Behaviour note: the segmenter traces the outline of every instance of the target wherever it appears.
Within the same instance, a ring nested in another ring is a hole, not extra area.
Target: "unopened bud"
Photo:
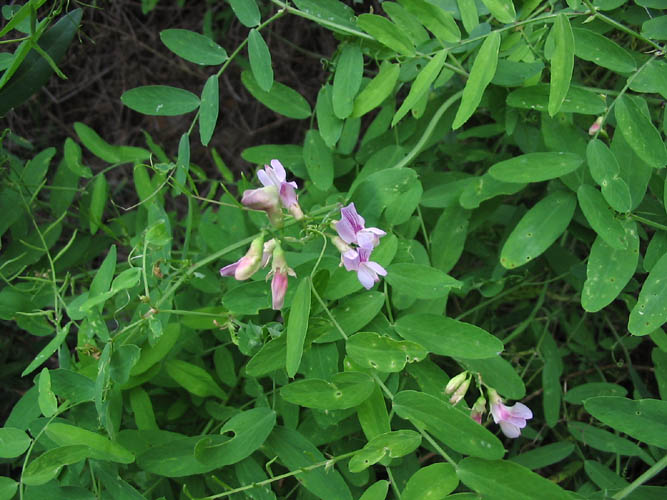
[[[470,416],[475,421],[480,424],[482,423],[482,417],[486,410],[486,401],[484,397],[480,396],[475,402],[471,410]]]
[[[452,395],[449,401],[452,405],[456,405],[465,395],[469,387],[470,383],[470,379],[468,377],[456,390]]]
[[[603,117],[601,116],[596,119],[594,123],[589,127],[588,134],[592,136],[599,132],[601,125],[603,121]]]
[[[263,252],[263,235],[261,235],[252,241],[251,245],[245,256],[238,261],[238,265],[234,271],[234,275],[235,279],[241,281],[249,278],[261,267]]]
[[[462,383],[466,380],[467,376],[467,371],[464,371],[452,378],[448,383],[445,388],[445,394],[451,394],[455,392]]]

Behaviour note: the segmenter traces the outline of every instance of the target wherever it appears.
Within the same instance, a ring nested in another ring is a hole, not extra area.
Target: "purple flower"
[[[354,203],[351,203],[346,207],[341,208],[341,220],[336,222],[335,226],[339,236],[347,244],[355,244],[363,248],[372,249],[379,244],[379,238],[387,233],[375,227],[365,228],[365,220],[357,212]]]
[[[510,438],[515,438],[519,436],[521,432],[520,430],[526,426],[526,421],[533,418],[532,411],[526,406],[518,402],[511,406],[505,406],[502,399],[495,390],[489,388],[490,410],[495,423],[499,424],[503,433]]]
[[[264,187],[275,186],[279,193],[281,201],[284,207],[288,209],[294,205],[297,205],[297,196],[295,190],[298,187],[295,181],[290,182],[286,182],[286,172],[279,160],[275,159],[270,161],[271,166],[265,165],[264,169],[258,171],[257,176]]]
[[[249,208],[256,210],[262,210],[266,212],[272,224],[277,227],[281,227],[283,214],[280,209],[280,199],[278,191],[275,186],[267,186],[262,188],[248,190],[244,191],[241,201],[241,203]]]
[[[360,247],[356,250],[352,249],[342,254],[343,264],[348,271],[356,271],[360,282],[366,289],[371,289],[375,283],[379,281],[378,275],[386,276],[387,272],[382,266],[375,262],[369,260],[371,249]]]
[[[246,254],[237,261],[220,269],[220,273],[222,277],[233,276],[237,280],[245,280],[251,277],[259,269],[262,264],[263,258],[263,236],[261,236],[253,240],[249,249]]]
[[[278,310],[282,309],[286,292],[288,285],[288,276],[296,276],[295,272],[288,266],[282,249],[276,241],[273,253],[273,259],[272,268],[266,278],[272,276],[271,291],[272,289],[272,307],[274,310]]]

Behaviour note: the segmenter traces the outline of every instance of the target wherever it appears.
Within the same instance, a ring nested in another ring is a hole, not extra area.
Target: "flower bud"
[[[274,310],[278,310],[282,309],[286,292],[288,285],[288,275],[292,276],[296,276],[293,270],[288,266],[283,250],[277,241],[273,253],[272,271],[268,274],[273,276],[271,285],[272,293],[272,307]]]
[[[482,422],[482,417],[486,410],[486,401],[484,397],[480,396],[475,402],[471,410],[470,416],[474,420],[479,424],[483,423]]]
[[[590,127],[588,131],[588,134],[592,136],[596,134],[600,130],[603,119],[602,115],[595,120],[595,121]]]
[[[251,245],[245,256],[240,259],[234,271],[234,276],[236,280],[245,280],[252,276],[260,267],[262,262],[263,248],[263,234],[252,241]]]
[[[467,378],[463,383],[462,382],[452,395],[449,401],[452,405],[456,405],[465,395],[469,387],[470,383],[470,378]]]
[[[280,198],[278,190],[275,186],[270,185],[266,187],[244,191],[241,201],[241,203],[249,208],[257,210],[262,210],[266,212],[272,225],[276,227],[282,227],[283,217],[280,205]]]
[[[352,249],[349,245],[342,240],[343,239],[338,236],[333,236],[335,237],[331,237],[331,241],[341,254],[344,254]]]
[[[466,380],[467,376],[467,371],[464,371],[452,378],[446,386],[445,389],[445,394],[451,394],[455,392],[462,383]]]

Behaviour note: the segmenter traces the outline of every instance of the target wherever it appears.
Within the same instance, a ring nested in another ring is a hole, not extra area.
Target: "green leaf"
[[[421,345],[407,341],[398,341],[386,336],[371,332],[360,332],[350,337],[346,343],[347,354],[353,361],[364,367],[369,367],[382,372],[401,372],[407,362],[421,361],[428,353]]]
[[[638,97],[619,96],[615,102],[614,110],[618,128],[626,141],[637,155],[641,159],[653,168],[663,168],[667,162],[667,150],[659,132],[652,123],[649,117],[642,112],[639,103],[644,101]]]
[[[461,453],[489,459],[497,459],[503,456],[504,448],[500,440],[485,428],[474,421],[467,414],[437,398],[423,393],[408,390],[402,391],[395,395],[393,402],[393,408],[397,415],[408,420],[419,428],[423,428],[452,449]]]
[[[460,288],[462,283],[441,271],[432,267],[419,264],[405,263],[392,264],[387,269],[386,281],[395,289],[411,295],[417,298],[426,299],[446,297],[451,288]]]
[[[195,458],[202,463],[208,465],[215,465],[216,469],[239,462],[249,456],[263,444],[275,426],[276,420],[276,413],[268,408],[255,408],[237,414],[226,422],[220,431],[220,435],[212,435],[203,437],[196,445],[194,451]],[[230,438],[226,433],[230,433],[232,437]]]
[[[613,429],[624,433],[647,444],[667,449],[667,401],[651,399],[633,400],[621,397],[607,396],[600,396],[584,400],[584,408],[593,416]]]
[[[641,34],[646,37],[656,40],[667,40],[667,16],[663,15],[655,18],[644,21],[642,25]]]
[[[389,482],[385,480],[379,480],[366,489],[362,496],[358,500],[385,500],[386,498],[389,487]]]
[[[636,74],[630,83],[630,88],[636,92],[653,93],[660,93],[662,97],[667,99],[667,63],[658,59],[654,59],[644,65],[640,71]]]
[[[516,19],[516,12],[512,0],[482,0],[484,4],[495,18],[502,23],[513,23]]]
[[[505,398],[517,400],[522,399],[526,394],[526,389],[522,379],[517,373],[511,363],[500,356],[495,356],[482,359],[458,359],[466,369],[479,373],[484,381]]]
[[[438,248],[439,252],[434,252],[431,257],[433,266],[438,269],[444,272],[448,272],[456,265],[462,254],[468,234],[469,219],[471,214],[470,211],[462,209],[460,206],[452,206],[444,209],[442,212],[430,234],[432,248]],[[491,179],[491,183],[498,183]],[[521,186],[514,183],[513,186]]]
[[[125,163],[146,160],[150,157],[150,152],[142,148],[123,146],[114,146],[108,143],[103,139],[91,128],[80,122],[75,122],[74,129],[83,145],[95,155],[108,163]],[[93,177],[86,174],[91,170],[81,165],[74,168],[84,177]]]
[[[596,32],[585,29],[575,28],[573,32],[575,44],[575,55],[582,59],[596,63],[599,66],[621,73],[629,73],[636,70],[636,63],[632,55],[613,41],[606,37]]]
[[[569,88],[566,96],[560,107],[560,111],[564,113],[575,113],[591,115],[599,115],[604,113],[606,109],[606,105],[604,100],[599,95],[583,89],[577,88]],[[507,97],[506,102],[509,106],[522,109],[532,109],[540,111],[547,111],[550,97],[550,90],[552,87],[548,84],[540,84],[521,88],[512,91]]]
[[[12,427],[4,427],[0,429],[0,458],[6,459],[19,457],[27,450],[31,443],[31,439],[23,430]]]
[[[72,465],[84,459],[88,456],[88,447],[83,445],[71,445],[50,449],[29,463],[22,474],[22,479],[23,483],[29,486],[36,486],[44,484],[50,481],[57,476],[64,465]]]
[[[270,483],[263,486],[256,486],[256,484],[269,479],[263,467],[259,465],[253,457],[249,457],[235,464],[234,470],[240,486],[255,485],[254,487],[244,493],[253,500],[276,500],[276,496],[271,487]]]
[[[627,390],[623,387],[617,384],[601,382],[594,382],[592,383],[585,383],[568,390],[564,395],[564,400],[571,404],[582,404],[586,399],[598,396],[624,396],[627,394]]]
[[[602,194],[595,187],[588,185],[581,185],[577,191],[577,196],[580,207],[589,224],[604,241],[611,247],[622,250],[628,248],[629,241],[627,237],[624,227],[620,220],[616,218],[613,211],[606,202]]]
[[[667,320],[667,289],[664,285],[667,275],[667,253],[658,260],[651,270],[641,289],[637,303],[631,311],[628,326],[628,330],[634,335],[646,335],[661,327]]]
[[[334,375],[330,382],[321,379],[311,378],[297,381],[284,386],[280,391],[281,397],[289,402],[300,406],[325,410],[339,410],[356,407],[369,397],[375,386],[373,379],[364,372],[342,372]]]
[[[51,381],[48,368],[44,367],[40,373],[39,377],[38,388],[39,389],[38,402],[40,410],[45,417],[52,417],[56,412],[58,407],[58,403],[55,395],[51,389]]]
[[[363,74],[363,55],[359,46],[355,44],[347,44],[343,48],[336,64],[332,92],[332,102],[334,114],[341,119],[347,118],[352,112],[354,105],[354,100],[358,92],[361,85]]]
[[[8,477],[1,476],[0,479],[0,500],[10,500],[15,497],[15,494],[18,488],[19,483]]]
[[[320,135],[328,148],[333,149],[340,138],[343,126],[343,121],[336,117],[333,111],[331,99],[331,86],[328,84],[322,87],[318,94],[315,111]]]
[[[515,500],[533,500],[537,498],[547,498],[551,500],[568,500],[572,497],[555,483],[543,477],[516,463],[502,460],[490,461],[472,457],[468,457],[459,462],[457,473],[459,478],[466,486],[483,495],[495,498],[511,498]]]
[[[353,9],[344,3],[338,0],[294,0],[294,4],[302,11],[313,16],[313,20],[322,24],[332,31],[339,32],[345,34],[350,34],[348,30],[355,30],[355,14]],[[336,29],[336,27],[347,28],[347,30],[343,29]]]
[[[498,60],[498,55],[501,39],[499,31],[493,31],[484,41],[473,63],[468,80],[464,88],[461,103],[454,119],[452,126],[453,130],[461,127],[472,115],[478,107],[486,88],[494,77]]]
[[[561,108],[562,104],[568,93],[574,65],[574,38],[568,18],[562,12],[557,16],[552,28],[552,32],[554,39],[554,48],[551,60],[550,72],[551,71],[548,111],[550,116],[554,116]]]
[[[176,167],[177,168],[175,178],[178,185],[184,185],[190,168],[190,143],[188,133],[183,133],[179,141],[177,162]],[[180,186],[178,190],[180,193]]]
[[[461,16],[461,20],[463,24],[466,31],[470,34],[479,24],[479,16],[477,8],[476,3],[465,0],[457,0],[457,6],[459,10]]]
[[[399,0],[399,3],[409,12],[416,16],[423,25],[439,39],[446,42],[457,43],[461,37],[460,31],[454,19],[451,14],[440,7],[422,0]]]
[[[560,177],[576,170],[583,163],[583,159],[575,153],[563,152],[539,152],[535,153],[529,153],[496,163],[488,171],[489,175],[499,181],[518,183],[539,182]]]
[[[415,431],[407,430],[399,430],[378,435],[372,439],[350,459],[348,466],[350,472],[357,473],[362,471],[386,457],[393,458],[399,458],[412,452],[420,446],[421,442],[421,435]]]
[[[574,451],[575,447],[573,443],[569,442],[556,442],[530,450],[509,458],[510,460],[531,470],[539,469],[561,461],[566,458]]]
[[[472,359],[480,359],[493,357],[499,354],[503,349],[502,342],[486,331],[474,325],[462,322],[436,314],[419,313],[403,316],[395,323],[395,328],[399,335],[405,339],[421,345],[429,351],[439,355]]]
[[[250,71],[244,71],[241,76],[242,83],[251,94],[259,101],[267,107],[272,110],[287,117],[297,119],[304,119],[311,116],[311,108],[307,101],[296,91],[278,82],[274,82],[270,92],[265,92],[259,85]]]
[[[442,69],[447,55],[447,50],[441,50],[430,60],[418,74],[413,83],[407,96],[395,114],[390,125],[393,127],[410,111],[417,105],[430,89],[432,84]]]
[[[377,74],[355,98],[353,110],[351,116],[354,117],[361,117],[384,102],[386,98],[391,95],[396,85],[400,72],[400,65],[391,63],[385,59],[381,64]]]
[[[485,174],[477,177],[467,183],[459,198],[459,202],[462,207],[468,210],[478,208],[482,202],[500,195],[509,195],[514,194],[522,190],[527,186],[523,183],[509,182],[496,180],[489,171]],[[450,232],[453,229],[449,228]]]
[[[136,387],[129,392],[130,407],[132,411],[137,429],[142,430],[156,430],[158,429],[150,397],[144,389],[140,387]]]
[[[500,262],[503,267],[511,269],[524,265],[540,255],[550,247],[568,226],[576,208],[576,198],[568,192],[562,191],[556,191],[541,200],[524,215],[505,242],[501,251]]]
[[[602,194],[609,205],[617,211],[622,212],[628,212],[632,207],[632,200],[629,188],[625,182],[620,176],[621,171],[620,166],[613,152],[601,141],[597,139],[592,139],[589,143],[586,150],[587,163],[592,176],[597,183],[601,186]]]
[[[215,130],[219,112],[219,88],[217,75],[211,75],[206,82],[201,95],[201,99],[199,119],[199,125],[200,139],[203,146],[207,146]]]
[[[445,498],[450,493],[457,487],[459,483],[454,466],[448,463],[436,463],[421,468],[410,477],[401,495],[401,500],[433,500]]]
[[[253,28],[259,24],[261,19],[261,15],[255,0],[228,0],[236,16],[243,25],[249,28]]]
[[[134,462],[134,454],[127,449],[116,442],[110,440],[99,434],[73,425],[56,422],[52,422],[46,428],[46,435],[60,446],[83,445],[89,447],[88,456],[96,459],[116,462],[126,464]]]
[[[591,249],[587,265],[587,277],[582,291],[581,302],[584,309],[589,312],[597,312],[611,303],[621,292],[633,276],[636,270],[639,257],[639,240],[636,224],[633,220],[624,222],[625,238],[628,243],[626,250],[612,247],[599,236],[595,240]]]
[[[371,14],[361,14],[357,20],[357,26],[367,33],[374,37],[376,40],[399,54],[409,57],[414,57],[415,53],[414,45],[408,36],[398,27],[388,19],[382,16]]]
[[[179,323],[169,323],[164,330],[163,335],[152,345],[144,346],[141,351],[139,359],[136,364],[132,367],[130,374],[134,376],[144,373],[167,356],[179,338],[181,330]]]
[[[290,471],[298,471],[311,465],[320,463],[326,460],[318,449],[299,432],[285,427],[276,427],[267,440],[268,445]],[[324,467],[318,467],[311,470],[305,470],[298,475],[300,481],[306,489],[321,499],[352,500],[352,495],[344,479],[335,468],[326,471]]]
[[[160,39],[168,49],[180,57],[188,61],[201,65],[220,65],[228,59],[225,49],[206,36],[186,29],[168,29],[160,32]]]
[[[12,66],[5,70],[0,80],[0,116],[4,116],[8,111],[23,103],[45,85],[53,73],[53,68],[46,59],[35,50],[30,50],[31,46],[29,42],[25,41],[20,45],[15,54]],[[82,15],[82,9],[74,9],[60,18],[39,40],[39,45],[48,55],[54,63],[60,63],[78,30]],[[23,6],[28,8],[28,2]],[[31,5],[30,10],[35,6]]]
[[[584,423],[571,421],[567,423],[569,433],[577,440],[595,449],[611,453],[629,456],[638,456],[642,454],[641,448],[634,443],[612,433]]]
[[[89,211],[89,226],[91,234],[94,235],[97,231],[102,223],[103,214],[108,194],[108,184],[103,173],[98,174],[93,182],[93,186],[90,200]]]
[[[172,359],[167,362],[165,366],[168,375],[189,392],[197,396],[202,397],[214,396],[225,400],[226,395],[214,380],[208,371],[196,365],[177,359]]]
[[[64,327],[58,328],[55,336],[35,357],[23,371],[21,374],[22,377],[32,372],[48,359],[60,346],[64,341],[68,334],[72,323],[67,323]]]
[[[133,110],[146,115],[157,116],[175,116],[185,114],[193,111],[199,107],[200,101],[196,95],[186,90],[174,87],[162,85],[149,85],[135,88],[124,92],[121,98],[122,103]]]
[[[306,132],[306,136],[304,140],[303,157],[309,177],[317,188],[323,191],[327,190],[333,185],[334,171],[334,165],[332,152],[327,146],[317,130],[311,129]]]
[[[273,84],[274,76],[271,61],[271,55],[269,49],[259,31],[255,29],[251,29],[248,36],[248,50],[251,69],[256,82],[263,91],[268,92],[271,90]]]
[[[304,278],[300,280],[293,298],[287,325],[286,338],[287,338],[286,365],[287,373],[289,377],[294,377],[298,370],[301,360],[303,352],[303,347],[308,327],[311,303],[311,291],[309,278]]]
[[[356,408],[358,419],[364,434],[368,440],[373,438],[378,435],[391,431],[390,419],[383,394],[377,383],[370,396]]]

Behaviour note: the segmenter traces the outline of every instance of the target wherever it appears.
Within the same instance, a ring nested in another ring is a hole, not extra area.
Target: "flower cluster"
[[[275,159],[258,172],[258,178],[264,187],[256,189],[247,190],[243,193],[241,202],[248,208],[265,211],[272,225],[276,227],[281,227],[283,222],[283,215],[282,208],[287,209],[296,220],[304,219],[304,215],[299,205],[296,191],[297,185],[295,181],[286,182],[286,172],[280,161]],[[272,259],[271,271],[267,275],[267,279],[271,278],[272,302],[273,309],[280,310],[283,306],[288,283],[288,276],[297,276],[288,265],[283,251],[278,241],[274,239],[265,242],[262,234],[252,242],[246,254],[237,261],[220,269],[221,276],[232,276],[237,280],[247,280],[261,268],[265,268]]]
[[[221,277],[231,276],[240,281],[248,279],[260,269],[266,267],[273,258],[271,271],[267,275],[267,279],[272,278],[271,288],[272,292],[272,308],[278,311],[282,308],[288,283],[288,276],[296,276],[295,272],[287,264],[284,253],[279,243],[274,239],[265,242],[262,234],[253,241],[247,253],[237,261],[220,269]]]
[[[354,203],[350,203],[348,206],[341,208],[341,219],[335,223],[335,228],[339,236],[333,238],[333,243],[341,253],[341,261],[347,271],[356,271],[360,283],[368,290],[379,281],[379,276],[385,276],[388,272],[377,262],[370,261],[371,252],[379,243],[380,238],[387,233],[375,227],[365,228],[365,219],[357,213]]]
[[[241,203],[249,208],[265,211],[274,227],[282,227],[283,215],[281,206],[287,209],[294,218],[298,220],[303,219],[304,215],[300,207],[296,193],[297,183],[286,181],[286,172],[280,161],[274,158],[263,170],[259,170],[257,176],[264,187],[256,189],[246,190],[243,194]]]
[[[496,390],[487,386],[487,391],[490,403],[490,413],[495,423],[500,425],[501,430],[508,438],[516,438],[520,436],[522,430],[526,425],[526,421],[533,418],[532,412],[528,407],[523,404],[518,402],[511,406],[506,406]],[[445,393],[452,396],[450,398],[450,403],[456,405],[463,399],[469,387],[471,379],[466,370],[451,379],[445,388]],[[470,415],[472,419],[481,424],[483,415],[486,411],[486,400],[483,395],[480,395],[471,409]]]

